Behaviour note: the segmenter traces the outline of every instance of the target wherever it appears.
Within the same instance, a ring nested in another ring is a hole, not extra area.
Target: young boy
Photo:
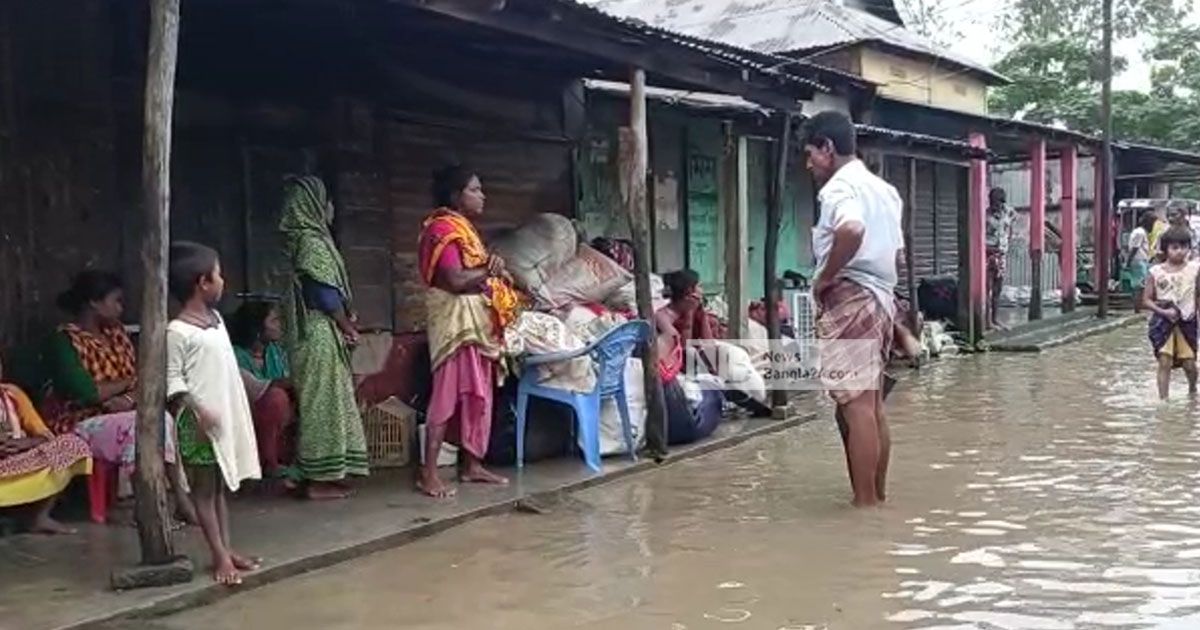
[[[1160,399],[1168,399],[1171,371],[1177,367],[1183,368],[1188,380],[1189,392],[1194,395],[1197,391],[1197,369],[1196,360],[1197,338],[1197,284],[1200,280],[1200,261],[1189,259],[1192,235],[1187,228],[1176,226],[1167,230],[1160,238],[1160,246],[1166,257],[1166,261],[1151,267],[1145,288],[1142,306],[1152,312],[1149,322],[1149,338],[1158,363],[1157,381]]]
[[[231,547],[226,490],[237,491],[242,480],[261,478],[252,417],[238,364],[224,323],[215,308],[222,295],[224,286],[218,254],[210,248],[195,243],[177,242],[170,247],[169,290],[182,306],[180,313],[168,326],[167,395],[177,421],[179,448],[182,459],[188,470],[197,517],[211,553],[215,582],[230,586],[241,584],[241,572],[257,569],[260,561],[239,554]]]

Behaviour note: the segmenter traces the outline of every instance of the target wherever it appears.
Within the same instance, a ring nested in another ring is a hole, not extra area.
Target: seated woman
[[[29,399],[18,387],[3,383],[3,367],[0,363],[0,508],[27,506],[31,509],[28,529],[33,532],[47,534],[69,534],[75,531],[52,519],[51,512],[57,498],[73,477],[91,473],[90,449],[86,442],[74,435],[54,436],[45,425]]]
[[[682,362],[688,351],[688,342],[700,340],[715,341],[722,337],[714,329],[713,319],[703,308],[703,294],[698,273],[689,269],[667,273],[663,278],[670,301],[655,313],[655,324],[659,334],[660,354],[662,361],[673,361],[675,365],[664,365],[661,369],[664,376],[682,369]],[[769,407],[742,391],[730,389],[725,392],[726,399],[759,417],[770,415],[771,411]],[[699,358],[710,373],[717,374],[717,358],[714,351],[706,350],[699,353]]]
[[[260,461],[264,474],[273,478],[298,481],[297,471],[291,468],[294,458],[296,407],[294,390],[290,382],[286,354],[281,344],[283,337],[283,324],[278,308],[272,302],[251,300],[243,303],[231,318],[229,330],[235,353],[251,403]]]
[[[119,466],[122,473],[131,475],[135,467],[136,385],[136,361],[134,345],[121,323],[123,312],[123,289],[119,278],[108,272],[89,270],[77,275],[68,291],[59,296],[57,305],[72,316],[72,321],[62,326],[51,336],[47,354],[51,374],[50,387],[42,406],[43,415],[54,435],[78,435],[89,444],[94,460]],[[164,451],[170,477],[179,491],[183,486],[179,470],[174,466],[176,449],[174,423],[164,416]],[[186,519],[187,506],[183,504]]]

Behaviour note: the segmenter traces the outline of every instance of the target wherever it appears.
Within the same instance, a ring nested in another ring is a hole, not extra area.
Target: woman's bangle
[[[133,396],[128,393],[124,393],[126,394],[122,394],[122,397],[126,399],[130,404],[131,405],[136,405],[136,401],[133,397]]]

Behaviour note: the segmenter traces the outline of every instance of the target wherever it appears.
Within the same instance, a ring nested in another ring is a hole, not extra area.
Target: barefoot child
[[[258,561],[239,554],[231,547],[226,490],[237,491],[242,480],[260,478],[261,474],[251,412],[238,365],[225,325],[215,308],[221,297],[224,286],[218,254],[210,248],[193,243],[177,242],[170,246],[169,291],[183,305],[180,313],[168,326],[167,394],[177,419],[179,449],[191,481],[192,495],[200,525],[212,556],[214,580],[230,587],[241,583],[241,572],[258,568]]]
[[[1177,367],[1183,368],[1187,377],[1190,393],[1195,395],[1197,387],[1196,349],[1197,345],[1197,284],[1200,279],[1200,261],[1188,260],[1192,236],[1188,229],[1176,226],[1169,229],[1160,237],[1160,246],[1166,257],[1165,261],[1151,268],[1145,288],[1142,306],[1152,312],[1149,322],[1149,337],[1158,362],[1157,380],[1160,398],[1168,399],[1171,371]]]

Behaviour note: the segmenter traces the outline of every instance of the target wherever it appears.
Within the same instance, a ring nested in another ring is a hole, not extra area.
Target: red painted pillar
[[[1045,180],[1046,166],[1046,144],[1044,139],[1038,139],[1033,142],[1030,148],[1030,197],[1029,250],[1031,265],[1031,295],[1029,309],[1029,319],[1032,321],[1042,319],[1042,303],[1043,293],[1042,289],[1043,267],[1042,262],[1044,250],[1045,234],[1046,184]]]
[[[968,271],[969,279],[968,296],[970,319],[968,331],[971,342],[976,344],[982,341],[986,320],[987,280],[986,282],[986,210],[988,203],[988,190],[987,186],[988,164],[986,159],[979,158],[970,160],[969,173],[969,205],[968,228],[969,258]],[[982,149],[987,149],[987,137],[980,133],[972,133],[969,138],[970,146]]]
[[[1062,242],[1060,255],[1062,306],[1064,312],[1072,312],[1075,307],[1077,264],[1077,191],[1078,169],[1078,151],[1076,145],[1070,145],[1063,150],[1061,161],[1061,184],[1062,188],[1061,211],[1061,226]]]
[[[1093,160],[1094,168],[1094,186],[1092,215],[1093,231],[1093,289],[1099,296],[1100,289],[1107,280],[1104,276],[1105,265],[1101,265],[1105,250],[1103,240],[1106,233],[1102,222],[1103,176],[1102,158],[1097,154]]]

